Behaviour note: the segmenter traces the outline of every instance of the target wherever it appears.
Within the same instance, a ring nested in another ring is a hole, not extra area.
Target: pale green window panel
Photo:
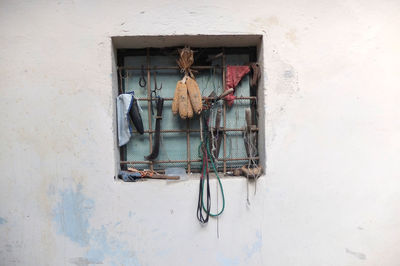
[[[187,136],[185,131],[181,133],[162,133],[161,138],[160,153],[155,161],[176,160],[187,160]],[[223,92],[222,74],[222,70],[218,68],[214,70],[203,70],[195,75],[203,96],[208,96],[213,90],[218,95]],[[135,132],[127,146],[126,161],[145,161],[144,157],[151,152],[148,133],[141,135]],[[161,70],[156,70],[157,74],[157,85],[162,86],[162,90],[157,94],[161,97],[173,97],[177,81],[183,77],[179,70]],[[245,109],[250,106],[250,100],[235,100],[234,105],[226,108],[226,128],[241,128],[245,126]],[[247,157],[244,146],[242,132],[227,132],[226,145],[226,158],[243,158]],[[172,114],[171,107],[172,101],[164,101],[163,118],[161,124],[161,129],[186,129],[188,123],[179,117]],[[128,77],[124,78],[126,92],[134,91],[136,97],[141,98],[147,98],[147,87],[143,88],[139,86],[140,70],[128,70]],[[176,66],[176,56],[150,56],[150,66]],[[190,135],[190,159],[195,160],[200,159],[198,153],[198,149],[200,142],[200,134],[193,131]],[[124,67],[139,67],[142,65],[146,66],[146,56],[129,56],[124,59]],[[249,62],[249,55],[226,55],[226,65],[242,65]],[[247,74],[239,84],[236,89],[235,96],[250,96],[249,77]],[[145,130],[149,130],[148,115],[148,101],[139,101],[143,112],[141,113]],[[164,169],[167,167],[183,167],[187,168],[187,162],[183,163],[154,163],[154,169]],[[195,116],[188,121],[190,129],[199,129],[199,116]],[[243,166],[248,161],[244,160],[242,161],[227,161],[227,168]],[[191,162],[191,169],[199,169],[201,166],[201,162]],[[154,90],[154,72],[152,69],[151,74],[151,80],[146,80],[152,84],[150,89]],[[145,169],[149,167],[148,164],[134,164],[137,169]],[[223,141],[222,141],[219,154],[219,158],[223,158]],[[218,162],[218,168],[222,171],[223,163],[220,159]],[[155,119],[152,115],[152,128],[154,131],[155,123]],[[220,60],[216,60],[215,64],[220,64]],[[222,109],[222,100],[218,105]],[[156,113],[154,101],[154,116]],[[223,127],[223,117],[220,126]]]

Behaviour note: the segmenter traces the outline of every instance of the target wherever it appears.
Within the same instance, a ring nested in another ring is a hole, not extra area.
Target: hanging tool
[[[145,78],[145,76],[144,65],[141,65],[141,75],[139,81],[139,86],[143,88],[145,88],[147,84],[147,82]]]
[[[256,156],[257,152],[256,143],[257,138],[256,137],[256,133],[253,129],[257,126],[252,124],[252,113],[250,108],[246,108],[245,113],[246,124],[247,124],[244,136],[244,142],[247,155],[247,156],[251,158]]]
[[[254,158],[258,153],[256,144],[257,138],[257,133],[253,130],[257,127],[252,122],[252,113],[250,108],[246,108],[245,113],[246,123],[247,125],[245,129],[243,138],[247,156],[249,157],[248,164],[241,168],[242,175],[247,176],[247,202],[250,206],[249,193],[249,180],[250,178],[254,179],[255,183],[255,187],[254,194],[256,193],[257,185],[257,181],[258,177],[262,175],[262,169],[257,163]]]
[[[144,132],[144,129],[142,120],[139,108],[138,102],[135,96],[134,95],[134,91],[131,92],[132,96],[132,99],[131,106],[129,111],[129,115],[133,124],[138,132],[141,134],[145,133]]]
[[[211,126],[209,131],[210,145],[211,154],[215,160],[218,160],[218,158],[223,132],[219,131],[220,127],[221,113],[223,111],[219,108],[218,110],[217,108],[217,113],[215,119],[215,127]],[[208,98],[212,100],[206,100],[206,101],[204,109],[214,110],[215,106],[217,106],[218,101],[224,98],[228,94],[233,92],[233,88],[225,91],[217,97],[214,91],[210,94]]]
[[[250,85],[252,88],[256,88],[258,84],[258,80],[259,80],[261,76],[261,72],[260,65],[257,63],[250,63],[251,73],[252,73],[250,81]]]
[[[222,111],[220,107],[217,111],[215,119],[215,125],[214,127],[210,127],[209,133],[210,137],[210,147],[211,153],[214,159],[217,161],[218,159],[220,147],[223,136],[223,133],[224,132],[220,131],[220,127],[221,115]]]
[[[154,80],[154,88],[151,92],[150,97],[150,102],[152,115],[154,115],[153,106],[153,99],[156,99],[158,94],[157,91],[160,91],[162,88],[162,82],[160,88],[158,88],[157,84],[157,80],[156,75],[157,75],[156,73],[158,72],[154,72],[153,74]]]
[[[158,157],[159,151],[160,141],[160,137],[161,123],[162,117],[163,105],[164,99],[158,96],[156,105],[157,107],[157,116],[154,118],[156,118],[155,135],[155,139],[152,151],[150,155],[146,156],[145,155],[145,159],[150,161],[154,160]]]
[[[203,107],[203,109],[211,109],[217,102],[225,97],[229,94],[235,91],[234,90],[232,87],[231,89],[227,90],[226,90],[221,94],[218,96],[216,96],[216,94],[214,91],[212,92],[211,93],[205,101]]]

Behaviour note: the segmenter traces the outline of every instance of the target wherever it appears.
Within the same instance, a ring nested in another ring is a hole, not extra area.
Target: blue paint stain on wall
[[[54,219],[58,227],[58,232],[68,237],[68,238],[82,246],[86,246],[89,242],[90,237],[88,232],[89,226],[88,220],[91,215],[93,210],[94,204],[93,200],[86,198],[82,193],[82,186],[79,184],[75,190],[71,189],[66,189],[59,192],[60,194],[61,200],[53,210]]]
[[[98,264],[102,263],[112,265],[140,265],[133,250],[126,249],[127,245],[115,238],[110,237],[108,231],[104,225],[99,229],[90,228],[89,219],[92,215],[95,205],[93,200],[88,198],[82,194],[82,185],[79,184],[75,189],[71,188],[59,191],[60,196],[60,200],[53,210],[54,220],[58,228],[58,232],[64,235],[81,246],[89,247],[85,258],[94,264]],[[114,227],[120,224],[122,222],[117,222]]]
[[[239,265],[239,259],[237,258],[229,258],[224,256],[220,254],[218,254],[217,258],[217,262],[222,266],[234,266]]]
[[[253,255],[261,250],[262,244],[262,236],[260,232],[258,230],[256,233],[256,239],[254,243],[252,244],[250,248],[248,246],[247,249],[246,254],[247,254],[246,258],[248,259],[253,256]]]
[[[0,225],[3,224],[7,223],[7,220],[5,218],[1,217],[0,218]]]
[[[99,230],[93,230],[90,235],[91,235],[90,248],[86,255],[86,258],[91,261],[102,262],[107,259],[110,265],[141,265],[136,258],[134,252],[129,250],[126,247],[129,245],[126,245],[115,238],[109,237],[108,233],[105,227],[103,225]]]

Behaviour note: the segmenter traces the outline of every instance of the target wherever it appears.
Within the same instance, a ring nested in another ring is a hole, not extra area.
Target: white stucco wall
[[[354,265],[400,265],[400,141],[398,137],[400,132],[400,38],[398,33],[400,2],[395,0],[301,1],[135,1],[4,1],[0,2],[0,236],[0,265],[88,265],[98,263],[106,265]],[[239,178],[223,179],[227,202],[225,213],[219,220],[220,239],[216,237],[217,220],[212,219],[206,227],[200,226],[195,215],[198,187],[198,180],[169,184],[157,180],[130,184],[114,181],[115,163],[113,122],[114,104],[112,85],[112,36],[149,35],[171,35],[176,34],[264,34],[263,54],[264,66],[263,80],[266,104],[266,127],[267,173],[258,184],[256,196],[251,195],[251,206],[246,205],[246,181]]]

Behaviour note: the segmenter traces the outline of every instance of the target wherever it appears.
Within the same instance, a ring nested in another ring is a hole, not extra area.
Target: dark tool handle
[[[250,108],[246,108],[245,113],[246,123],[248,128],[250,128],[252,125],[251,110]]]
[[[162,98],[158,98],[157,101],[157,113],[156,120],[155,135],[155,139],[152,151],[150,155],[146,156],[145,157],[146,160],[151,160],[149,161],[155,160],[158,156],[159,152],[160,140],[161,121],[162,117],[163,105],[164,99]]]
[[[235,89],[231,88],[225,91],[219,96],[217,97],[216,101],[218,101],[223,98],[229,94],[234,92],[234,90]]]
[[[157,100],[157,115],[156,119],[162,119],[163,104],[164,100],[163,98],[159,97]]]
[[[244,135],[244,143],[247,156],[250,157],[250,151],[249,142],[251,145],[251,134],[249,133],[251,128],[251,110],[250,108],[246,108],[245,111],[245,116],[247,127],[246,126],[246,131]]]
[[[180,179],[180,176],[175,176],[161,175],[157,174],[150,177],[149,175],[147,178],[156,179],[163,179],[178,180]]]
[[[137,99],[133,97],[132,99],[132,103],[131,107],[129,111],[129,115],[133,124],[138,132],[141,134],[145,133],[144,132],[144,129],[142,120],[138,105]]]

